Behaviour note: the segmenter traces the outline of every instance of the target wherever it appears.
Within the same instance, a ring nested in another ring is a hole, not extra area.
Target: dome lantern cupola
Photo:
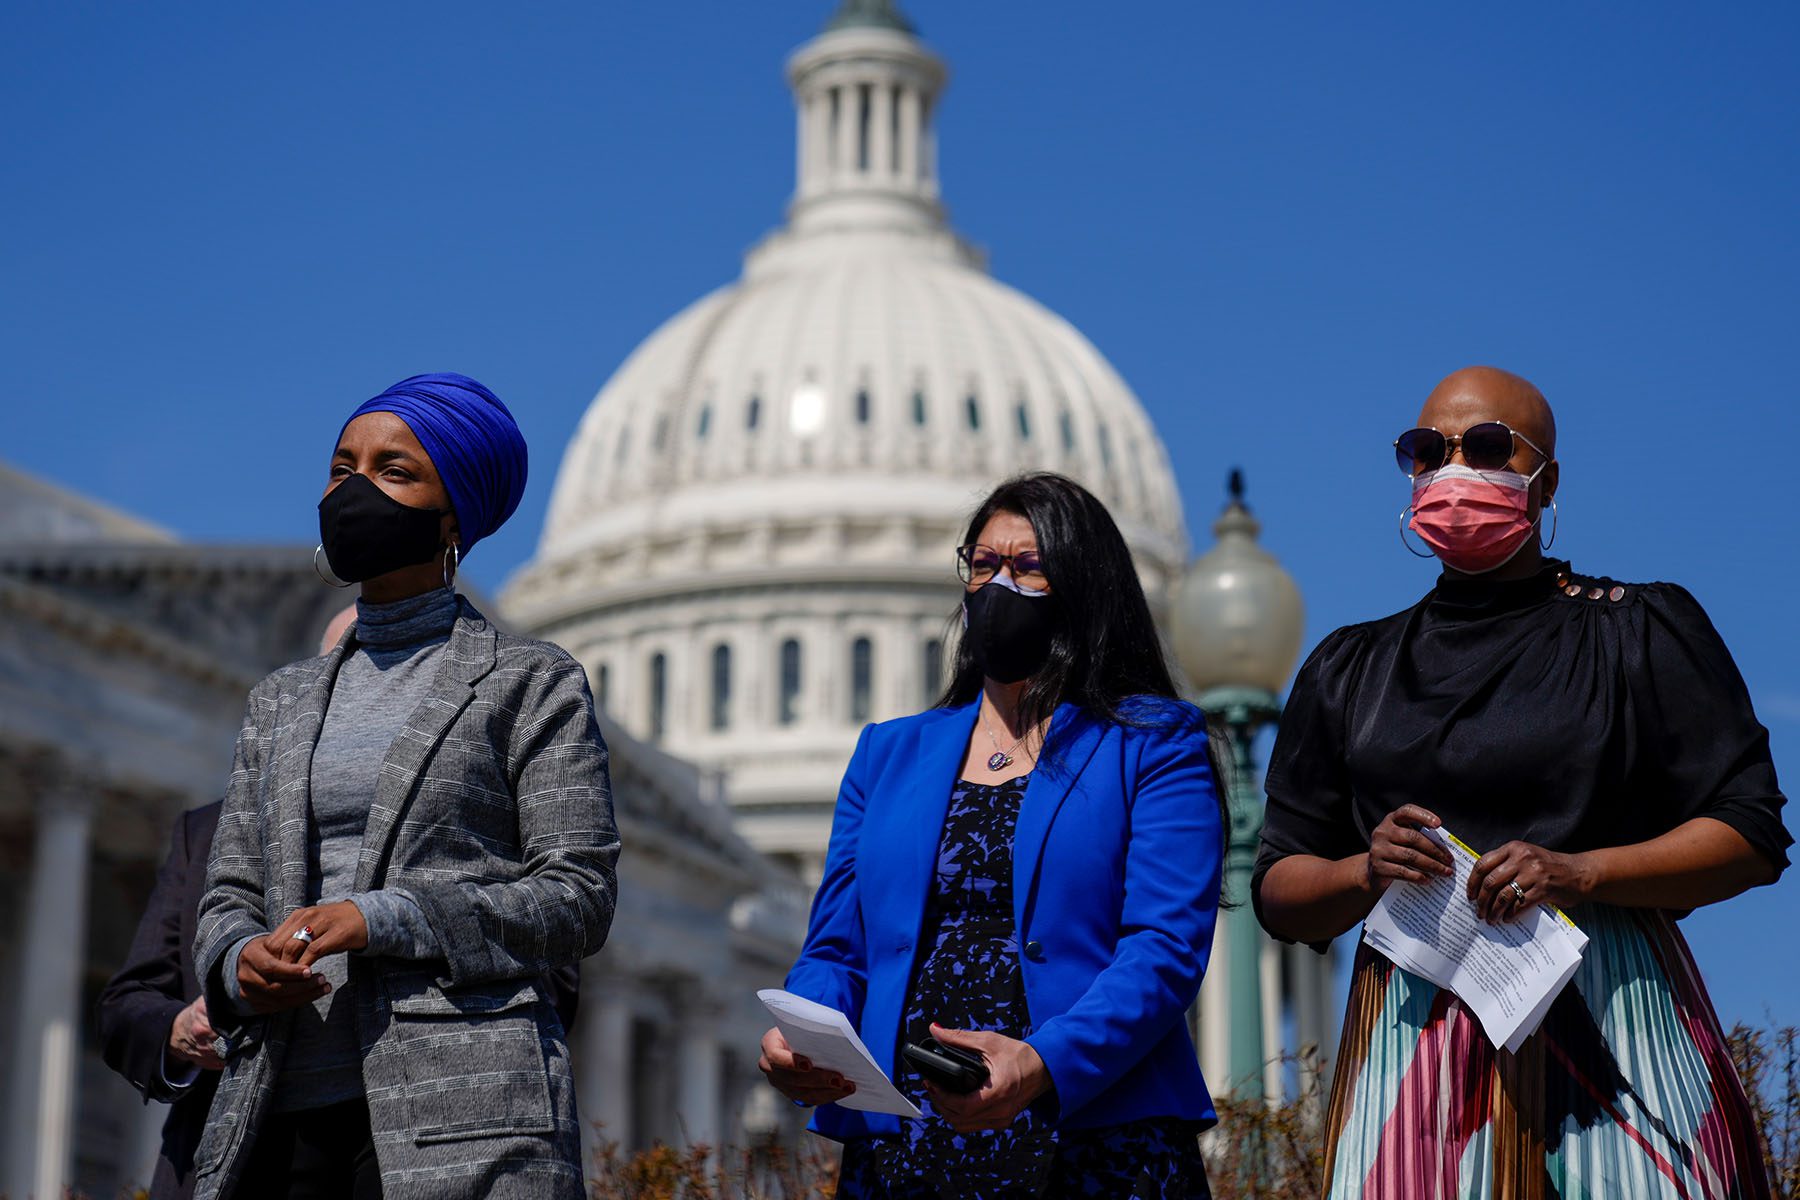
[[[937,100],[948,78],[945,64],[915,37],[912,27],[890,0],[846,0],[821,34],[791,55],[786,71],[797,102],[797,180],[789,217],[795,231],[851,227],[941,228],[946,218],[939,202],[933,122]]]

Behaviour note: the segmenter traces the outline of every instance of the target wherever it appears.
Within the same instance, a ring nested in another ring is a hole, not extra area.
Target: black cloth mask
[[[1048,594],[1022,593],[995,579],[964,596],[965,636],[973,658],[985,676],[1008,685],[1036,674],[1046,664],[1059,623],[1055,599]]]
[[[351,474],[321,499],[319,506],[321,542],[333,574],[347,583],[361,582],[401,568],[433,561],[442,549],[441,519],[446,510],[417,508],[399,503],[363,474]]]

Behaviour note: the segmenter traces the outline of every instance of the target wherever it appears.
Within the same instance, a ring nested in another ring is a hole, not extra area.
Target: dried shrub
[[[1800,1030],[1793,1026],[1757,1028],[1738,1023],[1727,1036],[1729,1049],[1748,1097],[1768,1172],[1771,1193],[1780,1200],[1800,1200]]]
[[[1324,1077],[1316,1055],[1309,1047],[1303,1054],[1285,1056],[1283,1065],[1296,1067],[1303,1086],[1297,1097],[1284,1101],[1217,1099],[1215,1105],[1220,1123],[1202,1139],[1214,1200],[1312,1200],[1322,1194],[1324,1159],[1323,1128]]]

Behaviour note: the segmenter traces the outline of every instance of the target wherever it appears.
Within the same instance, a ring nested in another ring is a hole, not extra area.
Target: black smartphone
[[[905,1043],[902,1054],[927,1080],[952,1093],[965,1094],[975,1091],[987,1082],[989,1074],[985,1061],[977,1055],[958,1048],[946,1046],[934,1039],[928,1038],[921,1043]]]

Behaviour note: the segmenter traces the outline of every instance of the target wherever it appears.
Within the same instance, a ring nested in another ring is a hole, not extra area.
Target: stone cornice
[[[110,615],[68,595],[0,574],[0,611],[26,618],[43,627],[107,653],[128,655],[156,668],[209,687],[239,695],[246,694],[260,677],[257,673],[236,668],[215,656],[194,648],[173,637]]]

